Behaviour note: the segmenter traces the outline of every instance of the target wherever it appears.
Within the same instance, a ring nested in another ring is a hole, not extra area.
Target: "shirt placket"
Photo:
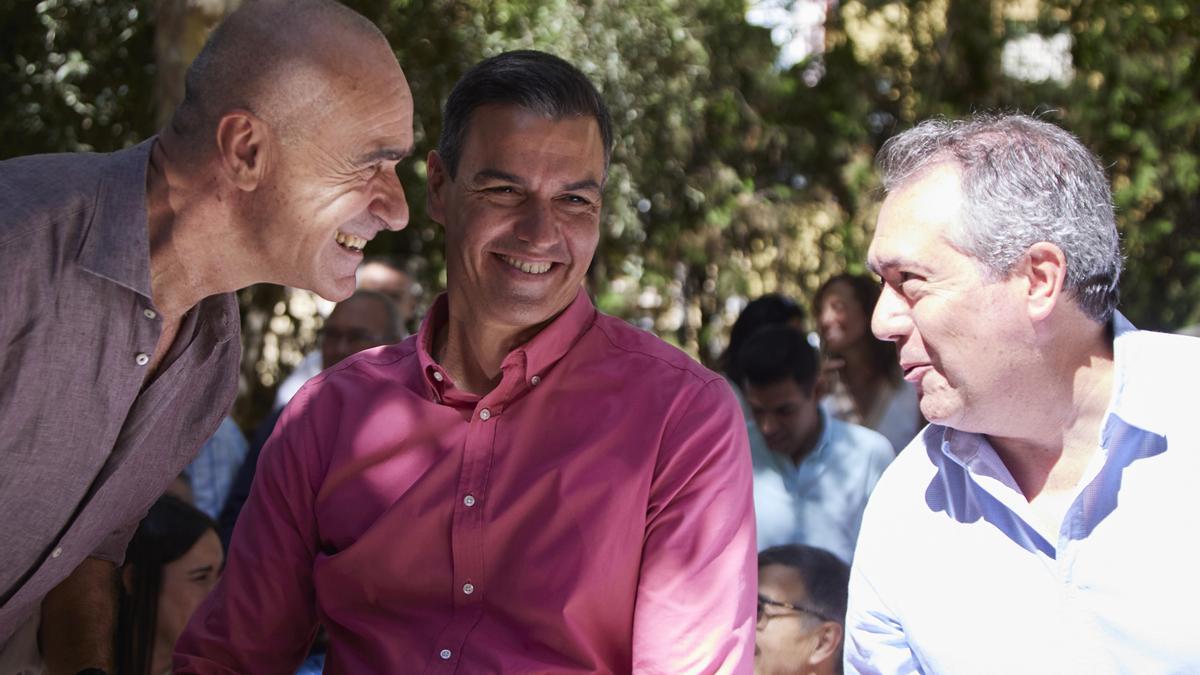
[[[463,448],[463,461],[454,495],[455,502],[451,526],[451,545],[453,572],[453,620],[437,639],[435,656],[426,673],[458,673],[462,650],[471,631],[482,617],[482,605],[486,587],[484,560],[484,509],[487,503],[487,485],[495,448],[498,418],[503,406],[493,395],[480,400],[472,412]]]

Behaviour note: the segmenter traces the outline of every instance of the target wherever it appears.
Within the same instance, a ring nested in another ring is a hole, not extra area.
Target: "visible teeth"
[[[348,234],[338,231],[335,237],[337,244],[354,251],[360,251],[365,247],[367,240],[357,236]]]
[[[531,263],[522,261],[508,256],[504,256],[503,260],[510,265],[526,273],[535,274],[542,274],[548,272],[553,264],[549,262]]]

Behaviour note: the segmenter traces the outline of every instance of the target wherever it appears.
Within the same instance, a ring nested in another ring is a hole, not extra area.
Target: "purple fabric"
[[[2,645],[51,590],[89,556],[119,563],[136,523],[219,424],[235,396],[240,355],[238,311],[233,295],[210,296],[186,315],[172,348],[151,381],[138,354],[152,355],[162,325],[151,301],[145,185],[151,140],[113,154],[41,155],[0,162],[0,401],[0,623]]]

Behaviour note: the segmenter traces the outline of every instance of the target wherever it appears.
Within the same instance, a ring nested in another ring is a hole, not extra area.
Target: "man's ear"
[[[431,150],[427,157],[427,174],[426,209],[427,213],[432,220],[440,224],[445,224],[445,193],[452,181],[442,160],[436,150]]]
[[[221,165],[227,177],[234,186],[243,191],[253,191],[261,184],[266,173],[269,156],[270,144],[269,131],[265,122],[250,112],[243,110],[235,110],[224,114],[218,122],[216,130],[216,142]]]
[[[1067,261],[1064,253],[1057,245],[1046,242],[1039,242],[1032,245],[1025,254],[1016,273],[1023,275],[1027,282],[1027,299],[1030,318],[1036,322],[1044,320],[1062,299],[1067,270]]]
[[[809,663],[814,666],[832,660],[840,658],[844,630],[842,625],[833,621],[823,621],[816,631],[818,642],[815,648],[809,657]]]

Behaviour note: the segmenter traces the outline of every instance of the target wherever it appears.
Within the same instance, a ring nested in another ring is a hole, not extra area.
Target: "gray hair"
[[[1052,124],[1021,114],[978,114],[962,120],[931,119],[886,141],[876,160],[887,194],[898,190],[933,165],[952,161],[960,170],[965,204],[959,228],[949,236],[953,245],[979,261],[993,279],[1005,278],[1031,245],[1049,241],[1063,251],[1067,261],[1065,288],[1086,315],[1103,324],[1109,320],[1118,302],[1117,286],[1123,265],[1109,184],[1097,158],[1072,134]]]

